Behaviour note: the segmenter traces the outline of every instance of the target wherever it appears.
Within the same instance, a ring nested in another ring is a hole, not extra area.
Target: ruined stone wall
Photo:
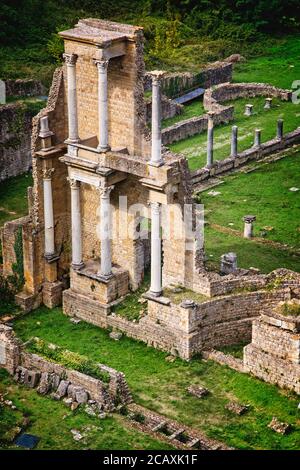
[[[180,104],[175,101],[168,98],[164,95],[162,95],[161,98],[161,113],[162,119],[167,119],[182,114],[184,107],[184,106]],[[147,123],[151,123],[152,111],[152,99],[150,98],[146,100],[146,119]]]
[[[231,81],[232,77],[232,64],[221,62],[218,62],[211,64],[198,73],[184,72],[167,73],[162,79],[162,92],[170,98],[174,98],[183,94],[189,90],[199,87],[207,88],[222,83]],[[145,90],[151,90],[152,78],[150,73],[145,73]]]
[[[208,117],[205,113],[203,116],[195,117],[185,120],[179,122],[162,130],[162,142],[164,145],[168,145],[178,141],[183,140],[194,135],[199,134],[207,130],[208,122]],[[234,114],[234,107],[232,106],[226,107],[221,105],[218,110],[216,110],[214,121],[215,125],[227,123],[232,121]]]
[[[17,80],[10,79],[5,80],[6,92],[6,97],[14,97],[18,96],[20,97],[37,96],[41,96],[46,94],[46,89],[39,80],[27,79],[15,79]]]
[[[203,103],[206,110],[214,110],[214,107],[223,102],[235,100],[239,98],[253,98],[257,96],[273,97],[279,98],[284,101],[291,101],[292,91],[282,89],[263,83],[222,83],[205,91],[203,99]]]
[[[32,165],[31,156],[31,143],[30,139],[31,129],[31,115],[22,104],[15,104],[0,105],[0,182],[10,177],[16,176],[29,171]]]
[[[21,351],[21,346],[14,334],[12,328],[0,323],[0,368],[4,368],[11,374],[13,374],[16,368],[19,364]]]
[[[283,317],[279,318],[274,317],[269,313],[253,321],[252,343],[244,348],[244,366],[247,371],[259,378],[271,383],[276,384],[281,387],[291,389],[300,395],[300,342],[299,323],[295,322],[293,318],[288,319]]]
[[[300,143],[300,130],[299,128],[284,135],[281,141],[276,138],[264,143],[259,147],[252,147],[242,152],[238,153],[236,157],[229,157],[223,160],[215,161],[210,169],[204,167],[191,173],[192,181],[194,186],[212,177],[228,172],[235,168],[241,167],[252,161],[259,160],[264,157],[283,150],[292,146]]]

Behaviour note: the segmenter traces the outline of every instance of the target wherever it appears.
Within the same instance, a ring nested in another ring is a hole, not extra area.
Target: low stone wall
[[[162,130],[162,143],[165,145],[169,145],[173,143],[187,138],[205,131],[208,126],[208,117],[205,113],[204,115],[198,117],[194,117],[186,120],[181,121],[173,125]],[[224,124],[233,121],[234,113],[234,107],[232,106],[227,107],[223,106],[220,106],[220,109],[215,113],[214,120],[215,125]]]
[[[217,351],[217,350],[212,349],[210,350],[202,351],[202,355],[203,359],[210,360],[212,360],[217,363],[221,365],[225,365],[239,372],[243,373],[245,372],[244,367],[243,360],[238,358],[233,357],[232,355],[226,354],[221,351]]]
[[[245,347],[244,352],[244,364],[245,370],[266,381],[291,390],[300,394],[300,327],[299,316],[297,321],[295,317],[283,317],[279,318],[268,314],[261,317],[253,322],[252,343]]]
[[[223,102],[235,100],[239,98],[252,98],[257,96],[274,97],[279,98],[284,101],[290,101],[292,96],[292,91],[282,89],[263,83],[222,83],[214,87],[206,90],[203,99],[204,109],[213,111],[218,108],[219,104]]]
[[[3,264],[2,268],[4,277],[7,277],[13,275],[13,265],[17,262],[15,248],[16,240],[18,235],[18,231],[30,222],[30,216],[26,216],[12,221],[10,221],[5,223],[4,227],[0,229],[0,239],[2,247]]]
[[[174,98],[179,96],[190,90],[198,87],[207,88],[222,83],[231,81],[233,68],[231,63],[221,62],[216,62],[211,64],[198,73],[184,72],[168,73],[162,78],[161,85],[162,92],[170,98]],[[152,82],[152,77],[150,72],[145,73],[144,86],[146,91],[151,90]]]
[[[15,79],[17,80],[10,79],[5,80],[6,90],[6,96],[9,97],[17,96],[21,97],[30,96],[42,96],[46,94],[46,89],[39,80],[25,79]]]
[[[235,157],[229,157],[223,160],[215,161],[213,165],[210,169],[204,167],[191,173],[192,183],[195,186],[203,181],[215,176],[226,173],[236,168],[242,167],[252,161],[259,160],[266,156],[283,150],[292,146],[300,143],[300,128],[297,128],[295,131],[285,134],[281,140],[276,138],[264,143],[259,147],[253,147],[240,153]]]
[[[162,119],[166,119],[174,117],[174,116],[182,114],[184,106],[168,98],[164,95],[162,95],[161,98],[161,111]],[[152,99],[150,98],[146,100],[146,122],[149,123],[151,122],[152,114]]]
[[[108,374],[110,378],[109,384],[107,384],[98,379],[74,370],[69,369],[35,354],[25,351],[24,346],[16,337],[11,327],[0,324],[0,367],[5,368],[10,374],[15,375],[15,379],[33,388],[40,387],[40,392],[45,394],[50,392],[57,393],[60,382],[63,381],[86,393],[90,399],[95,401],[106,409],[112,409],[119,403],[130,403],[132,399],[124,374],[104,365],[99,364],[99,369]],[[62,398],[67,394],[67,386],[64,394],[57,399]]]
[[[0,105],[0,182],[10,177],[18,175],[28,171],[32,167],[31,148],[31,114],[20,104]]]

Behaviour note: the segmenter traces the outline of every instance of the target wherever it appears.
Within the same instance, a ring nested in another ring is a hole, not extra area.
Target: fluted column
[[[110,196],[113,186],[108,186],[110,187],[99,188],[100,194],[100,230],[101,248],[100,269],[98,273],[99,276],[105,279],[109,279],[112,275],[111,243],[111,217]]]
[[[156,202],[150,202],[151,210],[151,278],[150,293],[155,296],[160,296],[162,292],[161,253],[161,235],[160,231],[161,227],[161,207],[160,203]]]
[[[46,258],[50,259],[55,256],[55,245],[54,222],[53,202],[52,187],[52,176],[54,169],[53,168],[43,169],[43,185],[44,207],[44,230],[45,234],[44,245],[44,253]]]
[[[161,84],[160,80],[164,72],[153,72],[152,75],[152,123],[151,128],[152,136],[151,157],[150,164],[155,166],[159,166],[164,163],[162,158],[161,151],[161,92],[160,88]]]
[[[76,63],[78,56],[75,54],[69,54],[65,53],[63,56],[67,66],[67,77],[68,99],[68,127],[69,131],[68,140],[70,143],[79,141],[78,128],[77,100],[76,81]]]
[[[99,136],[99,140],[98,149],[102,151],[106,151],[109,147],[108,142],[108,100],[107,87],[108,89],[107,78],[108,60],[94,60],[95,65],[96,63],[98,74],[98,116]]]
[[[73,269],[81,269],[84,265],[82,258],[82,234],[80,202],[80,182],[71,178],[67,178],[70,184],[71,192],[71,226],[72,234],[71,232],[72,244],[72,265]]]

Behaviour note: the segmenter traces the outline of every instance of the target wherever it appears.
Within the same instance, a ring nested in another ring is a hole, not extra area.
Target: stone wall
[[[17,104],[0,105],[0,182],[10,177],[19,175],[28,171],[32,167],[31,150],[31,122],[32,116],[22,105],[15,103]]]
[[[277,315],[269,311],[253,322],[252,337],[252,342],[244,348],[244,364],[245,370],[266,381],[294,391],[300,395],[300,318]]]
[[[165,145],[169,145],[173,143],[187,138],[205,131],[208,126],[208,117],[205,113],[204,115],[198,117],[194,117],[186,120],[181,121],[173,125],[162,130],[162,143]],[[232,106],[226,107],[221,105],[220,108],[215,114],[214,121],[215,125],[227,123],[233,121],[234,111],[234,107]]]
[[[216,160],[210,169],[204,167],[191,173],[192,182],[195,187],[200,183],[212,177],[229,172],[235,168],[241,167],[252,161],[259,160],[267,156],[281,151],[292,146],[300,143],[300,130],[299,128],[284,135],[282,139],[280,140],[276,138],[264,143],[259,147],[253,147],[242,152],[238,153],[236,157],[229,157],[221,161]]]
[[[105,383],[99,379],[94,378],[86,374],[70,369],[39,356],[26,351],[23,344],[16,337],[12,328],[0,323],[0,367],[4,368],[19,381],[24,384],[33,388],[40,386],[40,393],[56,392],[61,381],[63,381],[86,392],[90,399],[94,400],[107,409],[113,409],[118,403],[130,403],[132,399],[124,374],[103,364],[99,364],[99,370],[109,375],[109,383]]]
[[[161,86],[162,92],[170,98],[174,98],[181,95],[190,90],[198,87],[207,88],[222,83],[231,81],[232,77],[232,64],[223,62],[217,62],[212,64],[211,64],[198,73],[182,72],[168,73],[163,77]],[[150,73],[145,74],[144,84],[145,90],[151,90],[152,78]]]
[[[203,102],[205,109],[213,111],[219,104],[223,102],[235,100],[239,98],[252,98],[258,96],[273,97],[279,98],[284,101],[290,101],[293,93],[289,90],[282,89],[263,83],[222,83],[205,91]]]
[[[33,96],[42,96],[46,94],[46,89],[39,80],[25,79],[15,79],[17,80],[9,79],[5,80],[6,90],[6,97],[13,97],[20,96],[18,97]]]
[[[161,98],[161,113],[162,119],[166,119],[174,117],[174,116],[182,114],[184,106],[168,98],[164,95],[162,95]],[[150,98],[146,100],[146,119],[147,123],[151,123],[152,111],[152,99]]]

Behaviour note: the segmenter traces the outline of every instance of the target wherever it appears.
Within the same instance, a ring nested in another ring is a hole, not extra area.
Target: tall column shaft
[[[114,186],[109,187],[103,188],[100,189],[100,226],[101,248],[100,270],[98,274],[102,277],[107,278],[111,277],[112,273],[111,240],[111,218],[110,197],[110,193]]]
[[[102,150],[104,151],[108,149],[108,97],[107,88],[108,90],[107,82],[107,78],[108,60],[95,60],[98,72],[98,115],[99,137],[99,142],[98,149]]]
[[[82,235],[80,203],[80,183],[74,179],[69,179],[71,190],[71,211],[72,247],[72,268],[77,269],[83,267],[82,252]]]
[[[155,296],[160,296],[162,292],[161,254],[161,236],[160,232],[161,224],[161,211],[160,204],[156,202],[152,202],[151,205],[151,279],[150,292]]]
[[[151,130],[152,136],[151,153],[151,157],[150,164],[155,166],[159,166],[163,164],[163,161],[161,153],[161,101],[160,78],[163,73],[158,71],[156,75],[154,71],[154,75],[152,75],[152,121]]]
[[[55,245],[54,222],[53,200],[52,191],[52,180],[51,180],[54,169],[47,169],[43,171],[43,182],[44,204],[44,216],[45,238],[45,244],[44,249],[45,253],[45,257],[51,257],[55,255]]]
[[[208,118],[208,122],[207,141],[207,168],[211,168],[213,164],[213,155],[214,135],[214,127],[213,114],[208,113],[209,117]]]
[[[78,133],[78,125],[77,102],[76,77],[76,63],[78,56],[75,54],[64,54],[63,56],[67,65],[67,71],[68,105],[68,127],[69,133],[68,140],[71,142],[78,142],[79,138]]]
[[[277,124],[277,139],[282,140],[283,138],[283,127],[284,123],[283,119],[278,119]]]
[[[232,128],[231,145],[231,157],[236,157],[238,153],[238,128],[237,126],[233,126]]]

